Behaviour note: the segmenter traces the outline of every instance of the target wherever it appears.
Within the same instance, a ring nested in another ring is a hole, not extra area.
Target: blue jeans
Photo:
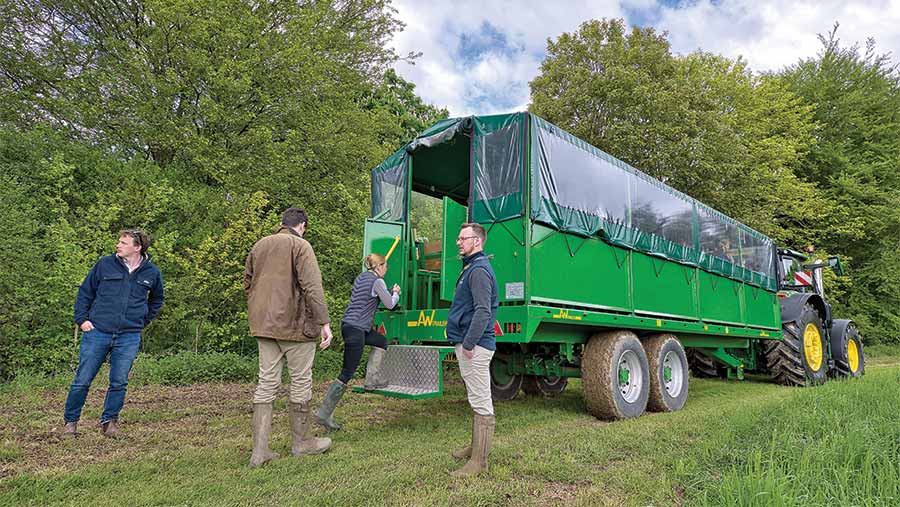
[[[106,395],[101,422],[116,420],[123,406],[128,382],[128,375],[139,350],[141,333],[108,334],[94,329],[83,334],[80,346],[79,366],[67,397],[64,415],[65,422],[77,422],[80,418],[82,409],[92,382],[108,356],[110,363],[109,388]]]

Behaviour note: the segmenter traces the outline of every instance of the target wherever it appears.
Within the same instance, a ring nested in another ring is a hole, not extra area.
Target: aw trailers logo
[[[447,322],[446,320],[435,320],[436,311],[432,310],[427,316],[424,310],[420,312],[417,320],[407,321],[407,327],[437,327],[446,328]],[[498,321],[495,321],[494,328],[495,336],[503,336],[503,332]],[[446,335],[446,329],[445,331],[445,337]]]
[[[569,310],[560,310],[559,313],[550,316],[554,319],[561,319],[568,320],[581,321],[583,317],[580,315],[570,314]]]
[[[421,311],[417,320],[413,321],[407,321],[408,327],[446,327],[448,321],[435,320],[436,311],[432,309],[430,315],[426,315],[425,311]]]

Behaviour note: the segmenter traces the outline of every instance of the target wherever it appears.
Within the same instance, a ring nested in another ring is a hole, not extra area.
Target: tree
[[[0,127],[3,174],[21,194],[2,202],[17,238],[0,237],[0,251],[11,273],[29,269],[36,276],[24,278],[18,294],[51,294],[54,307],[51,318],[25,318],[47,309],[36,302],[0,308],[0,325],[18,337],[0,346],[0,364],[22,366],[26,362],[7,358],[26,341],[40,348],[39,335],[71,339],[71,303],[78,283],[99,255],[110,252],[109,239],[121,227],[142,227],[154,237],[153,258],[162,267],[169,296],[160,318],[145,331],[145,350],[158,351],[187,347],[236,349],[245,335],[243,293],[232,289],[251,243],[275,227],[282,209],[296,204],[310,214],[309,237],[319,256],[333,317],[338,317],[360,264],[362,220],[367,213],[368,171],[404,142],[417,124],[444,113],[421,102],[410,85],[388,70],[400,58],[386,42],[401,26],[387,0],[324,1],[172,0],[127,0],[115,2],[85,2],[69,0],[0,1]],[[38,287],[50,269],[65,271],[60,283]],[[22,244],[35,244],[43,254],[16,256]],[[47,253],[62,250],[55,267]],[[27,364],[41,368],[40,359]]]
[[[595,20],[584,23],[574,34],[564,34],[548,44],[548,55],[541,67],[541,74],[533,80],[531,110],[650,175],[780,240],[791,239],[796,224],[814,220],[828,204],[812,185],[799,181],[790,170],[812,142],[811,108],[777,81],[753,75],[742,60],[732,60],[700,51],[682,57],[672,55],[665,34],[658,34],[651,28],[634,28],[628,33],[622,20]]]
[[[846,296],[837,301],[842,310],[856,320],[871,342],[900,340],[900,278],[900,262],[898,258],[900,230],[900,90],[900,75],[888,56],[876,54],[874,41],[870,39],[862,52],[858,46],[841,47],[836,24],[832,31],[820,38],[823,48],[817,57],[803,60],[782,72],[779,77],[787,87],[813,105],[816,143],[797,167],[797,174],[822,188],[833,206],[822,222],[820,234],[830,251],[852,258],[853,290],[844,290]]]

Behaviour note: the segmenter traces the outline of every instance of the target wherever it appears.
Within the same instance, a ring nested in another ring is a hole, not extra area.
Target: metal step
[[[443,392],[443,360],[450,354],[454,353],[454,346],[394,345],[389,345],[382,365],[384,378],[388,381],[388,386],[382,389],[370,391],[365,391],[361,385],[353,388],[353,392],[369,392],[388,396],[412,399],[417,399],[441,396]]]

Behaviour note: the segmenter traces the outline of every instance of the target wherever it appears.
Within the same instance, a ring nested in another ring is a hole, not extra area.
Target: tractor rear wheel
[[[548,397],[557,395],[561,393],[565,390],[568,381],[566,377],[548,377],[542,376],[526,375],[522,385],[522,390],[529,395],[544,396]]]
[[[864,375],[865,369],[862,341],[855,326],[851,321],[843,320],[835,320],[832,327],[831,346],[832,355],[835,362],[835,367],[830,374],[840,378],[847,377],[857,378]]]
[[[797,320],[783,324],[783,339],[770,341],[767,345],[766,361],[773,378],[779,384],[791,386],[807,386],[821,383],[825,380],[828,367],[828,356],[821,317],[812,305],[806,303]]]
[[[670,412],[680,410],[684,405],[688,396],[688,361],[683,347],[675,335],[669,334],[658,334],[643,340],[643,346],[647,356],[650,376],[650,387],[648,403],[648,410],[656,412]]]
[[[585,347],[582,359],[582,372],[583,394],[586,406],[590,413],[599,419],[621,419],[637,417],[643,414],[647,406],[650,387],[650,379],[647,357],[641,342],[633,332],[625,330],[616,330],[596,334],[590,338]]]

